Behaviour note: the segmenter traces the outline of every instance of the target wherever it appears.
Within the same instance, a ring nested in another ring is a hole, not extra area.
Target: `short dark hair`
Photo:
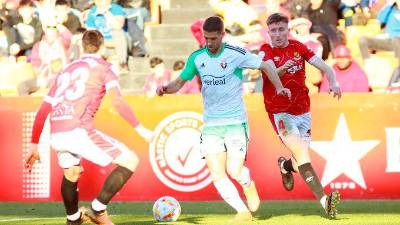
[[[267,20],[267,25],[269,25],[275,23],[282,22],[287,23],[289,22],[289,18],[285,15],[281,13],[274,13],[270,15]]]
[[[173,71],[177,71],[183,69],[185,65],[185,62],[181,60],[178,60],[174,62],[173,67]]]
[[[95,30],[87,30],[89,31],[85,31],[82,38],[82,42],[83,48],[85,53],[97,53],[101,47],[104,42],[104,38],[102,34],[99,31]]]
[[[210,32],[217,32],[222,33],[224,30],[224,24],[222,18],[218,16],[211,16],[206,19],[203,25],[203,31]]]
[[[55,6],[56,5],[65,6],[69,6],[70,5],[68,1],[66,0],[56,0]]]
[[[26,7],[24,6],[29,7],[33,7],[34,5],[32,0],[21,0],[19,4],[19,8],[22,7]]]
[[[153,57],[151,58],[149,63],[151,68],[153,68],[159,64],[163,63],[163,60],[161,58],[157,57]]]

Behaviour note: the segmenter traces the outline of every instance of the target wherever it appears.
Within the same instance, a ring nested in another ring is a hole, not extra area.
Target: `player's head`
[[[87,30],[89,31],[85,31],[82,38],[82,44],[84,52],[85,53],[93,54],[95,53],[99,53],[102,48],[104,43],[104,39],[102,34],[99,31],[95,30]]]
[[[203,25],[204,37],[206,41],[206,44],[208,49],[211,53],[216,54],[219,50],[221,46],[222,40],[225,33],[224,30],[224,24],[221,18],[217,16],[213,16],[206,19]]]
[[[289,20],[287,16],[283,14],[279,13],[274,13],[269,16],[267,20],[268,31],[271,41],[272,46],[277,47],[286,47],[288,43],[288,36],[289,32],[288,27],[288,22]]]

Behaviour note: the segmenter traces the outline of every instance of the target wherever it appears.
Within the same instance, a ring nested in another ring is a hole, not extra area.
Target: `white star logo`
[[[340,116],[333,140],[331,141],[311,141],[311,148],[319,155],[327,161],[324,170],[321,182],[324,187],[342,174],[344,174],[366,190],[366,185],[359,162],[365,155],[381,142],[377,140],[352,141],[344,114],[342,113]]]

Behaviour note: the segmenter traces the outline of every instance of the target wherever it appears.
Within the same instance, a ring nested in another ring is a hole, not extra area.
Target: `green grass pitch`
[[[313,201],[267,201],[262,203],[259,211],[254,214],[253,222],[245,224],[280,225],[319,225],[323,224],[348,225],[400,225],[400,201],[345,201],[340,204],[338,217],[334,220],[330,220],[325,217],[322,210],[317,202]],[[234,212],[223,202],[181,202],[182,214],[177,222],[167,223],[155,222],[152,216],[152,203],[148,202],[112,202],[109,206],[109,212],[114,223],[118,225],[137,225],[160,224],[182,225],[195,224],[224,225],[232,224],[230,220],[234,217]],[[0,202],[0,224],[9,225],[58,225],[65,224],[64,209],[61,202],[51,203],[39,202],[41,203],[14,203]],[[87,202],[82,205],[88,204]]]

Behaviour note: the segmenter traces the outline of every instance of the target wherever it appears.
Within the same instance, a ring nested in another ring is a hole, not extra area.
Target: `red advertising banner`
[[[326,191],[338,189],[341,193],[343,199],[400,199],[400,101],[400,95],[374,94],[345,94],[339,102],[326,94],[312,95],[312,141],[310,151],[312,162]],[[157,133],[152,143],[148,144],[138,136],[135,132],[118,114],[112,107],[108,99],[105,100],[96,116],[95,125],[97,129],[119,140],[137,153],[141,160],[139,167],[127,184],[113,200],[154,200],[163,195],[171,195],[180,200],[220,200],[212,184],[209,173],[199,151],[199,136],[203,125],[201,96],[168,96],[161,98],[149,98],[141,96],[130,96],[126,98],[143,124]],[[56,155],[49,147],[49,125],[45,126],[40,142],[41,162],[36,165],[32,173],[28,173],[23,167],[23,158],[28,149],[32,124],[37,109],[41,102],[41,98],[0,98],[0,181],[0,201],[38,201],[61,200],[60,185],[63,171],[59,168]],[[277,164],[277,158],[282,155],[288,157],[290,153],[282,144],[273,131],[264,109],[261,95],[250,95],[245,97],[250,127],[250,140],[249,151],[246,163],[257,186],[262,199],[313,199],[312,194],[298,174],[295,175],[295,189],[289,193],[283,189]],[[84,172],[79,182],[80,200],[90,200],[95,197],[113,166],[102,168],[84,160]]]

